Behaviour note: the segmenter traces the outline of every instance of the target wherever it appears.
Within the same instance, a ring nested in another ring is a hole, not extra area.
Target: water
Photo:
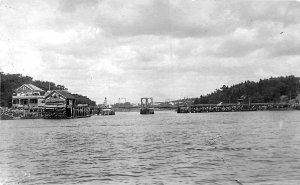
[[[89,118],[66,120],[27,120],[1,121],[0,128],[0,184],[156,184],[160,185],[165,184],[300,184],[300,111],[273,111],[271,112],[245,112],[190,114],[177,114],[173,112],[157,112],[153,115],[140,115],[136,112],[126,113],[118,113],[114,116],[96,116]]]

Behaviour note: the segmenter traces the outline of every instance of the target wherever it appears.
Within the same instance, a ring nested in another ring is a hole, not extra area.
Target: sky
[[[117,103],[121,97],[131,102],[139,102],[141,97],[153,97],[155,101],[164,101],[168,99],[178,99],[186,97],[198,97],[214,91],[224,85],[228,86],[248,80],[255,81],[270,77],[290,75],[300,76],[300,1],[273,1],[201,0],[42,0],[0,0],[0,71],[7,73],[18,73],[30,76],[37,80],[49,81],[66,86],[70,92],[83,94],[101,104],[107,96],[109,103]]]

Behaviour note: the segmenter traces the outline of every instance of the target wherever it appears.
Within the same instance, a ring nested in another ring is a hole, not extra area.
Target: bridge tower
[[[141,98],[141,105],[140,114],[154,114],[153,102],[153,98],[152,97],[148,98],[149,97],[143,97],[145,98]]]

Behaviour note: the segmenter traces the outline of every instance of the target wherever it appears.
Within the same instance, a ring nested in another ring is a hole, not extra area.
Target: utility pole
[[[249,105],[250,107],[251,98],[249,96]]]
[[[230,104],[230,94],[229,96],[229,106]]]

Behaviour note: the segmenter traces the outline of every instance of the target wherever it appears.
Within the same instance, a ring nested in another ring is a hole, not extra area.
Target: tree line
[[[194,100],[194,104],[216,104],[221,102],[226,103],[236,103],[239,101],[246,102],[250,101],[252,103],[278,103],[287,102],[291,99],[295,99],[300,88],[300,81],[299,83],[300,78],[291,75],[291,76],[272,77],[268,79],[261,79],[257,82],[251,81],[247,81],[237,84],[230,86],[223,85],[220,89],[217,89],[213,92],[206,95],[202,95]]]
[[[33,80],[33,78],[29,76],[24,76],[21,74],[5,74],[1,72],[0,71],[1,77],[1,92],[0,97],[1,103],[1,107],[11,107],[12,105],[12,97],[14,90],[15,90],[24,84],[32,84],[36,86],[45,91],[49,90],[49,86],[51,90],[53,90],[68,89],[63,86],[64,85],[56,85],[55,83],[47,81]],[[92,106],[96,106],[96,102],[91,100],[87,97],[79,94],[73,94],[77,99],[77,103],[80,104],[88,104]]]

